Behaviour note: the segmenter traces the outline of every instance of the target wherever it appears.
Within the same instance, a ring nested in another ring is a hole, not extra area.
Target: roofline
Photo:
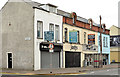
[[[48,5],[58,8],[56,7],[59,7],[50,3],[45,4]]]
[[[119,29],[120,29],[120,27],[115,26],[115,25],[110,26],[112,27],[113,26]]]

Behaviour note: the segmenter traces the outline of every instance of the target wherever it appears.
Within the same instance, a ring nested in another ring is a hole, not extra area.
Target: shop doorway
[[[12,68],[12,53],[7,53],[8,57],[8,68]]]
[[[81,62],[80,63],[81,55],[80,57],[81,53],[79,52],[67,52],[66,50],[65,55],[65,66],[66,68],[73,67],[80,67],[81,65],[80,66]]]

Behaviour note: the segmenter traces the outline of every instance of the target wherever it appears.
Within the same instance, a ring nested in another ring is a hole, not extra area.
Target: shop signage
[[[74,49],[75,50],[79,49],[78,48],[77,46],[71,46],[71,49],[70,50]]]
[[[88,44],[95,44],[95,34],[88,34]]]
[[[116,36],[110,36],[110,46],[120,46],[120,35]]]
[[[69,34],[69,42],[72,43],[77,43],[77,31],[70,31]]]
[[[53,43],[50,43],[49,45],[49,49],[52,50],[53,50],[54,46]]]
[[[29,37],[25,37],[26,42],[27,41],[31,40],[31,38]]]
[[[48,44],[45,43],[45,44],[44,43],[40,43],[40,51],[48,51],[48,52],[52,52],[52,50],[54,50],[53,52],[55,51],[55,52],[60,52],[62,48],[62,46],[61,45],[56,45],[56,44],[54,44],[53,45],[48,43]],[[51,51],[50,51],[51,50]]]
[[[54,31],[45,31],[44,34],[44,40],[47,41],[53,41],[54,39]]]
[[[48,46],[41,45],[43,46],[40,47],[44,48],[48,48]]]
[[[97,47],[95,45],[86,45],[86,50],[95,50],[93,51],[97,50]]]

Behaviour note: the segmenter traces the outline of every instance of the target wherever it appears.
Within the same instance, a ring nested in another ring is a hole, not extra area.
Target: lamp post
[[[102,30],[101,19],[102,19],[100,14],[99,18],[100,16],[100,67],[102,68],[103,67],[102,60]]]

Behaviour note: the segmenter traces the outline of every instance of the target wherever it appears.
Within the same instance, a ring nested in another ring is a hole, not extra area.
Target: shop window
[[[43,38],[43,22],[41,21],[37,21],[37,38]]]
[[[56,41],[60,40],[59,37],[60,39],[59,34],[59,25],[55,25],[55,39]]]
[[[68,37],[68,31],[66,27],[64,30],[65,38],[65,42],[69,42],[68,41],[67,39],[68,39],[67,35]]]

